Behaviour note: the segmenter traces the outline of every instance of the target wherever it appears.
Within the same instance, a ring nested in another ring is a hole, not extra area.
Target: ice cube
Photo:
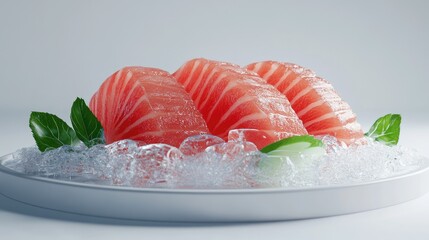
[[[208,147],[217,144],[226,142],[224,140],[216,136],[208,134],[203,134],[201,135],[197,135],[186,138],[181,144],[179,148],[180,151],[185,155],[194,155],[202,152]]]
[[[228,134],[228,141],[237,142],[242,142],[246,140],[245,137],[245,132],[249,130],[250,129],[232,129],[234,130],[230,130]]]
[[[132,140],[127,139],[125,140],[121,140],[110,144],[104,147],[109,150],[110,155],[111,154],[120,154],[124,153],[125,154],[135,152],[138,147],[138,143]]]
[[[274,156],[263,154],[257,162],[253,167],[253,178],[255,181],[255,186],[262,187],[275,187],[288,186],[289,184],[288,179],[291,179],[295,173],[294,165],[290,159],[286,156]]]
[[[206,148],[205,152],[208,156],[219,157],[219,155],[222,159],[234,161],[232,160],[236,159],[240,159],[244,157],[249,153],[256,151],[258,151],[258,149],[254,143],[245,141],[243,142],[236,142],[232,141],[234,142],[229,142],[218,144],[213,145],[207,148]]]
[[[250,187],[251,182],[249,178],[247,169],[252,161],[257,159],[251,155],[253,151],[247,151],[247,149],[257,150],[256,146],[252,143],[248,142],[229,142],[225,143],[220,143],[207,147],[205,151],[191,156],[187,156],[181,161],[176,161],[171,169],[172,173],[169,181],[172,186],[184,188],[190,187],[193,188],[229,188]]]
[[[326,151],[329,153],[335,153],[343,149],[347,148],[347,144],[346,144],[343,142],[338,140],[336,137],[328,135],[318,135],[320,136],[315,136],[315,138],[319,139],[324,143]]]
[[[167,179],[170,172],[171,165],[179,161],[184,157],[180,150],[172,146],[165,144],[150,144],[138,148],[138,150],[133,154],[134,160],[130,166],[130,171],[132,174],[131,185],[136,186],[150,186],[161,185],[166,184]]]
[[[40,151],[35,147],[30,147],[26,148],[23,148],[13,153],[12,156],[13,160],[5,162],[4,165],[9,168],[19,172],[31,175],[37,174],[35,163],[40,162],[41,158],[42,160],[42,155]]]

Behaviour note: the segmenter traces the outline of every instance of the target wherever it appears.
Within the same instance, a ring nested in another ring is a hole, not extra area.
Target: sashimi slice
[[[356,116],[352,111],[349,105],[341,99],[332,86],[326,80],[315,75],[312,71],[291,63],[283,63],[272,61],[264,61],[251,64],[245,68],[256,73],[269,83],[275,87],[287,97],[298,116],[302,121],[308,132],[313,135],[330,135],[335,137],[339,140],[349,144],[363,141],[363,132],[360,125],[356,122]]]
[[[124,139],[130,139],[141,142],[148,143],[163,143],[172,145],[178,147],[185,138],[202,133],[208,133],[208,129],[203,118],[182,86],[167,72],[159,69],[140,67],[126,67],[116,72],[103,82],[99,89],[93,96],[90,102],[89,107],[101,123],[104,129],[104,136],[107,144]]]
[[[291,107],[289,102],[280,92],[253,73],[230,63],[213,61],[205,59],[193,59],[184,64],[173,76],[182,84],[203,116],[211,133],[227,140],[229,131],[233,129],[248,129],[243,131],[246,139],[255,143],[259,149],[273,142],[290,136],[307,134],[307,132]]]

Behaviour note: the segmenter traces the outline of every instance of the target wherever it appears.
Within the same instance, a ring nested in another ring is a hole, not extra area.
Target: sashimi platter
[[[159,68],[134,66],[121,68],[106,79],[88,102],[78,97],[71,105],[70,124],[51,113],[33,111],[29,118],[29,133],[34,137],[35,146],[23,148],[0,158],[0,192],[6,197],[41,207],[81,214],[119,218],[158,221],[265,221],[321,217],[363,211],[393,205],[419,197],[429,190],[429,160],[411,149],[398,145],[400,132],[401,114],[389,114],[379,117],[369,129],[362,129],[350,106],[342,99],[329,82],[312,71],[296,64],[273,61],[256,62],[243,67],[230,63],[199,58],[188,61],[172,74]]]

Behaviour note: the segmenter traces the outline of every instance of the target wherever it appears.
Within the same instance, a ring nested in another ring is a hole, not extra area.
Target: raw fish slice
[[[349,144],[363,141],[363,132],[360,125],[356,122],[356,116],[352,111],[349,105],[341,99],[332,86],[325,80],[315,75],[312,71],[294,64],[271,61],[265,61],[247,65],[247,69],[256,73],[260,76],[267,82],[275,87],[289,99],[292,107],[304,124],[304,126],[311,135],[329,135],[334,136],[339,140]]]
[[[146,143],[163,143],[172,145],[178,147],[183,140],[190,136],[209,132],[204,120],[196,108],[193,102],[180,84],[167,72],[159,69],[140,67],[127,67],[118,71],[105,80],[99,89],[93,96],[90,102],[89,106],[101,123],[104,129],[105,142],[110,143],[124,139],[130,139]]]
[[[291,107],[289,102],[280,92],[253,73],[233,64],[202,59],[194,59],[184,64],[173,76],[182,84],[203,116],[211,133],[227,140],[229,131],[233,129],[248,129],[245,133],[246,139],[255,143],[259,149],[270,143],[289,136],[307,134],[307,132]]]

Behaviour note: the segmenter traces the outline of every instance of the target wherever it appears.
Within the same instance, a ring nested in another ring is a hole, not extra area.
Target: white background
[[[270,59],[293,62],[312,69],[333,83],[338,91],[352,106],[359,116],[369,110],[384,112],[429,111],[428,83],[429,29],[428,1],[250,1],[30,1],[4,1],[0,1],[0,67],[0,109],[15,109],[20,111],[39,110],[67,113],[67,109],[77,95],[88,100],[105,78],[120,68],[129,65],[139,65],[157,67],[173,72],[186,61],[195,57],[201,57],[229,61],[243,65],[254,61]]]
[[[268,59],[293,62],[312,69],[330,81],[343,98],[349,103],[367,128],[375,118],[389,112],[401,113],[404,119],[402,141],[428,155],[427,146],[429,107],[429,73],[428,69],[429,43],[429,1],[205,1],[42,1],[1,0],[0,8],[0,156],[33,143],[28,126],[28,117],[31,110],[52,112],[67,120],[72,101],[78,96],[89,99],[105,78],[120,68],[129,65],[138,65],[156,67],[173,72],[188,59],[200,57],[229,61],[242,65]],[[429,205],[426,197],[406,204],[373,212],[323,219],[282,223],[202,227],[157,227],[126,226],[130,223],[100,225],[101,221],[60,215],[0,199],[0,230],[7,230],[9,238],[35,236],[61,237],[106,234],[103,238],[138,235],[190,237],[197,236],[203,238],[229,235],[233,237],[283,236],[331,238],[337,236],[347,236],[346,231],[351,231],[354,239],[384,236],[403,238],[407,236],[424,239],[428,236]],[[49,235],[50,226],[56,230]],[[27,231],[18,229],[22,225]]]

